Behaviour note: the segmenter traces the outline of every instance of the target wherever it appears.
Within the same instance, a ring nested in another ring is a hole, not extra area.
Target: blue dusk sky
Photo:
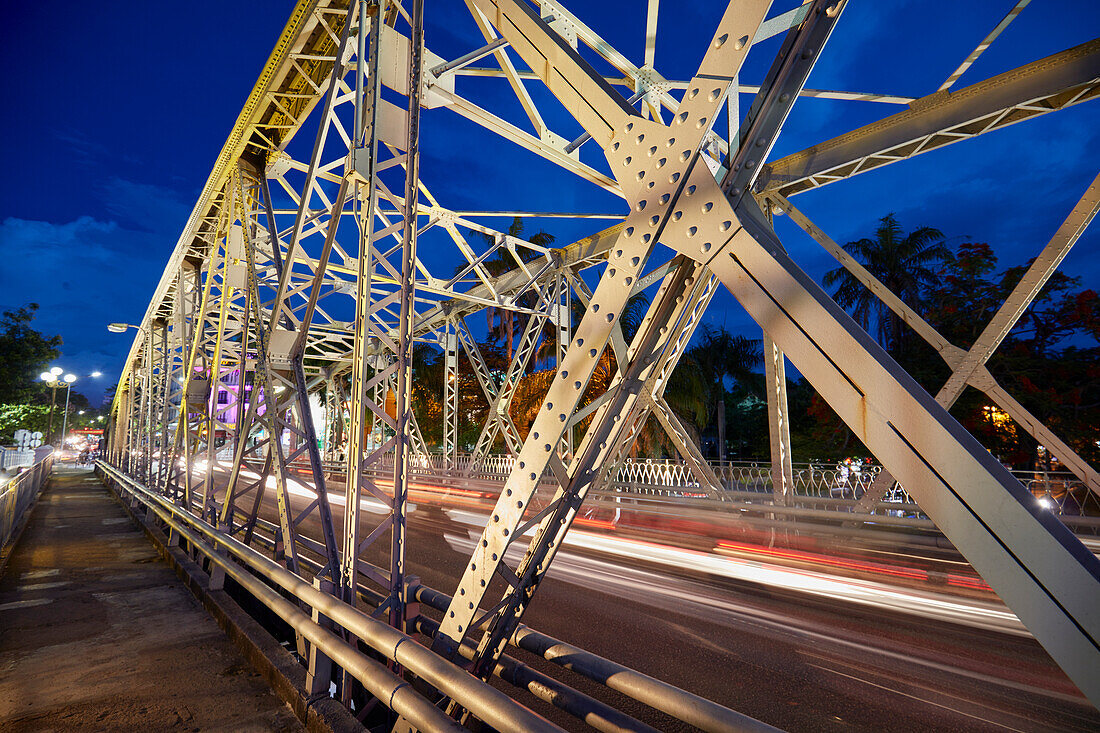
[[[0,47],[9,106],[0,122],[7,173],[0,182],[0,310],[38,302],[37,330],[64,338],[59,365],[78,374],[104,371],[100,380],[82,379],[76,387],[95,403],[116,380],[133,336],[107,333],[109,321],[140,322],[154,288],[231,126],[294,5],[290,2],[196,2],[184,5],[123,1],[108,3],[20,3],[7,10]],[[1100,106],[1091,101],[798,196],[792,201],[839,243],[872,235],[879,217],[894,211],[905,230],[929,224],[942,230],[950,243],[989,242],[1005,268],[1037,255],[1095,176],[1100,158]],[[970,0],[956,4],[916,0],[851,0],[807,87],[921,97],[934,91],[1011,7],[1015,0]],[[442,109],[425,113],[421,176],[444,205],[452,208],[623,213],[624,202]],[[1090,40],[1100,31],[1100,4],[1092,0],[1034,0],[954,87],[959,88]],[[667,79],[690,79],[721,14],[721,2],[661,3],[655,66]],[[771,158],[780,157],[904,109],[897,105],[801,98],[791,114]],[[564,3],[639,66],[644,51],[645,1]],[[426,45],[448,59],[483,43],[461,1],[427,0]],[[503,81],[460,78],[458,91],[529,130],[517,102]],[[1099,234],[1094,223],[1061,267],[1088,287],[1100,290]],[[776,228],[799,264],[817,279],[835,263],[781,216]],[[727,293],[708,310],[707,321],[756,338],[760,331]],[[551,129],[574,138],[581,129],[539,84],[528,84]],[[548,219],[528,222],[528,232],[543,228],[563,244],[596,231],[607,223]],[[780,40],[775,39],[752,52],[740,78],[746,85],[761,82]],[[605,171],[599,149],[590,143],[582,149],[582,160]],[[777,1],[773,15],[797,4]],[[752,95],[741,95],[741,112],[747,111]]]

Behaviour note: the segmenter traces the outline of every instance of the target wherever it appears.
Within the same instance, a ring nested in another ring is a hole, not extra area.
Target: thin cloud
[[[4,261],[0,271],[0,308],[7,310],[35,301],[41,306],[33,326],[47,335],[60,334],[63,340],[61,364],[80,374],[109,369],[123,360],[130,340],[124,336],[112,341],[104,338],[106,324],[113,321],[139,321],[175,240],[163,235],[126,228],[115,221],[103,221],[85,215],[65,224],[11,217],[0,222],[0,252]],[[80,390],[96,403],[108,380],[87,380]]]

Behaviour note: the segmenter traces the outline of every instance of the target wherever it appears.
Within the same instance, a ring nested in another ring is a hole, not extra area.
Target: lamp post
[[[72,384],[79,378],[71,373],[61,376],[64,372],[63,368],[54,366],[50,370],[41,373],[40,378],[52,388],[51,397],[51,407],[48,425],[47,443],[52,435],[52,423],[56,400],[56,389],[60,387],[66,387],[66,397],[60,448],[64,450],[65,436],[67,429],[67,418]],[[94,371],[86,376],[94,378],[102,376],[102,372]]]
[[[52,423],[56,400],[56,389],[59,384],[56,380],[63,373],[63,369],[59,367],[52,367],[49,371],[45,371],[40,374],[40,378],[52,387],[51,394],[51,406],[50,410],[46,442],[49,444],[52,436]]]
[[[110,449],[112,456],[112,460],[120,459],[120,456],[131,455],[128,448],[123,447],[116,444],[117,437],[116,422],[108,426],[112,433],[109,445],[114,445]],[[122,322],[114,322],[107,325],[107,330],[112,333],[120,334],[131,328],[140,332],[143,329],[139,326]],[[130,428],[128,426],[127,431],[127,442],[131,442],[131,437],[129,432]],[[131,459],[127,459],[127,469],[131,468],[130,463]]]
[[[63,426],[61,440],[61,449],[64,450],[65,446],[65,439],[67,432],[67,420],[72,383],[78,379],[75,374],[66,374],[64,378],[67,387],[66,392],[66,399],[65,410],[63,416]]]

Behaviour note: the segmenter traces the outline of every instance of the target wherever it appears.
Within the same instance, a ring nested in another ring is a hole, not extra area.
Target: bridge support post
[[[308,646],[306,689],[307,696],[312,700],[329,697],[333,678],[334,664],[330,657],[318,648],[316,644],[306,642]],[[313,623],[327,629],[334,629],[332,620],[320,613],[314,606],[311,610]],[[335,585],[331,580],[319,578],[314,578],[313,583],[314,587],[327,594],[333,594],[337,591]]]
[[[449,318],[444,326],[444,359],[443,430],[443,444],[444,464],[447,470],[452,471],[457,467],[458,422],[459,412],[458,353],[459,345],[456,324]]]
[[[785,370],[785,356],[765,331],[763,339],[770,444],[771,474],[774,502],[781,505],[790,505],[793,501],[794,488],[789,426],[789,416]]]

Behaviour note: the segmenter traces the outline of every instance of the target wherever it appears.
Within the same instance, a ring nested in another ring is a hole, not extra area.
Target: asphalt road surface
[[[573,530],[523,619],[528,626],[788,731],[991,731],[1100,731],[1100,713],[1088,703],[1011,613],[995,602],[941,594],[934,588],[871,582],[834,575],[829,567],[806,568],[680,549],[634,537],[620,537],[610,528],[579,526]],[[408,527],[407,572],[428,586],[452,594],[491,504],[432,492],[412,491]],[[662,730],[692,730],[689,726],[521,650],[510,648],[508,654]],[[498,680],[497,685],[568,730],[591,730],[577,720]],[[383,515],[377,502],[364,501],[362,537]],[[336,532],[342,531],[343,486],[330,485]],[[365,559],[388,568],[388,540],[368,550]],[[274,490],[267,491],[261,514],[277,522]],[[310,502],[309,493],[297,486],[291,502],[299,512]],[[308,518],[302,525],[305,534],[317,537],[317,525]],[[484,606],[496,602],[500,591],[491,587]]]

